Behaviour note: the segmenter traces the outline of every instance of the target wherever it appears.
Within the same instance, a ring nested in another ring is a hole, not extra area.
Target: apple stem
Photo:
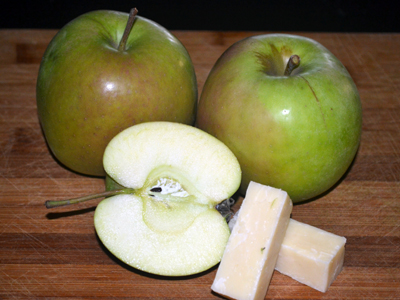
[[[135,18],[138,12],[139,11],[135,8],[134,8],[132,9],[131,10],[128,19],[124,32],[119,44],[118,49],[118,50],[122,52],[125,51],[126,43],[133,25]]]
[[[83,202],[90,200],[112,196],[123,194],[133,194],[135,190],[130,188],[125,188],[127,189],[124,189],[108,191],[96,194],[71,199],[63,200],[47,200],[45,203],[46,208],[52,208],[64,206]]]
[[[300,57],[297,55],[292,55],[289,59],[287,64],[286,67],[284,74],[286,76],[290,76],[293,70],[297,68],[300,64]]]

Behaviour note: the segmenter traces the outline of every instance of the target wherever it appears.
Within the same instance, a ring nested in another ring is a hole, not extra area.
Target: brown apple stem
[[[287,64],[286,67],[284,74],[286,76],[290,76],[293,70],[297,68],[300,64],[300,57],[297,55],[292,55],[289,59]]]
[[[133,25],[135,18],[138,12],[139,11],[135,8],[134,8],[132,9],[131,10],[128,19],[124,32],[119,44],[118,49],[118,50],[122,52],[125,51],[126,43]]]
[[[116,195],[125,194],[133,194],[135,189],[127,188],[125,189],[124,189],[108,191],[96,194],[71,199],[63,200],[47,200],[45,203],[46,208],[52,208],[64,206],[83,202],[90,200],[112,196]]]

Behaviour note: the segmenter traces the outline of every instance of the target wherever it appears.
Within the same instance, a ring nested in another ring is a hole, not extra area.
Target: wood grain
[[[104,248],[96,236],[93,225],[93,216],[96,202],[82,204],[72,207],[46,210],[43,204],[46,199],[59,199],[101,191],[104,187],[102,180],[83,176],[73,173],[58,164],[48,150],[39,125],[36,112],[35,85],[41,57],[49,42],[56,32],[51,30],[0,30],[0,286],[0,299],[124,299],[220,299],[210,289],[217,267],[198,275],[182,278],[165,278],[146,274],[123,265]],[[327,47],[342,61],[353,77],[361,95],[363,110],[363,134],[359,152],[350,170],[336,187],[318,200],[294,206],[292,218],[347,237],[347,241],[344,269],[327,293],[320,293],[275,271],[266,299],[400,299],[400,70],[400,34],[347,34],[297,33],[315,39]],[[174,33],[188,49],[195,66],[200,92],[210,70],[217,59],[233,42],[261,32],[201,32],[175,31]]]

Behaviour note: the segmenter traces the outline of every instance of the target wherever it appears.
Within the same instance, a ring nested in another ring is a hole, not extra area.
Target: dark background
[[[399,1],[369,0],[346,1],[342,0],[306,0],[256,1],[252,0],[244,1],[193,0],[157,1],[97,0],[99,1],[71,0],[67,1],[55,0],[6,1],[1,0],[0,19],[0,28],[43,28],[58,29],[74,18],[88,11],[99,9],[109,9],[129,12],[131,7],[137,7],[140,15],[153,20],[171,30],[198,30],[251,31],[303,31],[326,32],[400,32],[399,21],[400,16]]]

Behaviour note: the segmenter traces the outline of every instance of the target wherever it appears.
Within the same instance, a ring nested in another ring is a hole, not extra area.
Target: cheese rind
[[[290,215],[292,208],[292,202],[286,192],[270,187],[253,182],[250,182],[249,186],[239,212],[236,223],[229,239],[214,281],[211,288],[215,292],[227,297],[241,300],[264,299],[275,267],[281,245],[290,219]]]
[[[322,292],[326,292],[330,285],[336,278],[342,269],[344,258],[344,246],[346,242],[346,238],[339,236],[309,225],[291,219],[282,244],[275,269],[283,274],[287,275],[300,282]]]

